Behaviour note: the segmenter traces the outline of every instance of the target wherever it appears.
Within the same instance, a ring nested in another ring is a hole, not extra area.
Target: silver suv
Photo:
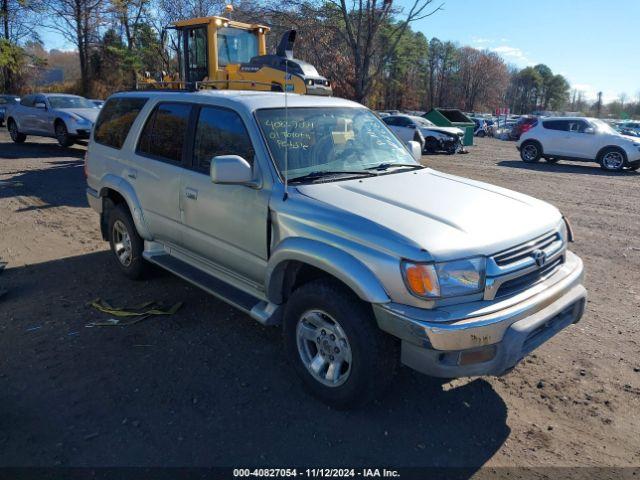
[[[585,302],[582,261],[566,248],[572,234],[563,216],[551,205],[515,192],[435,171],[418,164],[419,144],[404,145],[375,114],[361,105],[342,99],[254,92],[214,91],[186,92],[122,92],[108,99],[93,130],[86,161],[88,201],[99,214],[103,237],[110,242],[115,264],[130,278],[140,278],[149,262],[160,266],[233,305],[265,325],[282,325],[285,351],[305,387],[328,404],[345,409],[375,398],[389,382],[399,361],[425,374],[446,378],[504,374],[534,349],[582,316]]]

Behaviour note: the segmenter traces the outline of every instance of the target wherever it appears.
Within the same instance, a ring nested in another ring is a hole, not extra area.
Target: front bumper
[[[81,139],[87,139],[90,137],[91,127],[86,127],[82,128],[76,128],[68,132],[76,138]]]
[[[379,328],[399,338],[402,346],[402,362],[413,369],[432,376],[448,378],[483,375],[500,375],[514,367],[522,358],[570,324],[578,322],[583,314],[587,292],[583,285],[583,262],[575,255],[567,251],[567,259],[564,266],[555,274],[536,286],[534,295],[500,310],[492,311],[486,305],[477,307],[476,313],[468,311],[456,318],[448,318],[435,310],[423,310],[396,304],[374,304],[374,311]]]

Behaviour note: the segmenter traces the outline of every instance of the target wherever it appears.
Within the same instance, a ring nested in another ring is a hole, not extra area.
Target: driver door
[[[201,106],[196,114],[197,119],[192,141],[191,166],[184,172],[181,189],[182,219],[184,226],[184,244],[189,251],[226,273],[242,277],[243,281],[256,288],[263,283],[267,260],[267,224],[269,193],[262,189],[245,185],[213,184],[210,175],[210,162],[213,157],[221,155],[240,155],[256,169],[254,148],[244,123],[238,113],[226,108],[211,106]]]

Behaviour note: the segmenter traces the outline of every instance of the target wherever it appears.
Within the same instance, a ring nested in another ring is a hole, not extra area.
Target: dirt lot
[[[120,465],[205,466],[369,465],[410,466],[531,466],[640,465],[640,173],[606,174],[593,164],[526,165],[519,161],[514,144],[484,138],[466,155],[425,157],[425,162],[435,168],[525,192],[555,204],[572,220],[577,238],[573,249],[586,261],[589,308],[583,320],[540,348],[506,377],[475,379],[445,383],[402,369],[388,396],[358,412],[334,412],[303,393],[285,361],[277,328],[267,328],[173,276],[163,273],[146,282],[132,282],[119,275],[99,234],[97,217],[86,205],[82,167],[83,146],[64,150],[42,139],[15,147],[3,131],[0,135],[0,181],[17,182],[0,184],[0,259],[9,265],[0,278],[0,287],[9,291],[0,301],[0,466],[95,466]],[[84,328],[90,321],[106,318],[86,305],[98,296],[119,305],[151,300],[186,303],[173,318],[150,319],[129,328]]]

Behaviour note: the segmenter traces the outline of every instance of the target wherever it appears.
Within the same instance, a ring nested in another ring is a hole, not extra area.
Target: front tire
[[[428,153],[432,153],[436,152],[439,148],[440,146],[438,141],[433,137],[427,137],[426,139],[425,137],[424,147],[424,151]]]
[[[143,277],[146,271],[147,265],[142,256],[144,245],[144,241],[138,234],[131,216],[128,209],[122,205],[117,205],[110,211],[108,221],[108,229],[109,241],[114,260],[124,275],[132,279],[139,279]]]
[[[58,142],[61,147],[70,147],[75,143],[73,137],[69,133],[67,128],[64,122],[58,121],[55,125],[55,135]]]
[[[18,131],[18,127],[15,121],[16,120],[11,119],[9,122],[8,127],[10,135],[11,138],[14,143],[24,143],[26,139],[27,138],[25,134],[21,133]]]
[[[600,153],[599,161],[601,168],[607,171],[618,172],[623,170],[627,161],[625,153],[621,150],[617,148],[607,148]]]
[[[522,144],[520,150],[520,155],[523,162],[528,163],[535,163],[539,161],[542,155],[541,147],[537,142],[527,141]]]
[[[308,391],[325,403],[335,408],[346,409],[362,405],[380,396],[393,377],[398,359],[395,340],[378,329],[369,306],[365,304],[349,290],[337,281],[330,279],[320,279],[305,284],[293,292],[286,305],[283,329],[285,351],[294,369]]]

